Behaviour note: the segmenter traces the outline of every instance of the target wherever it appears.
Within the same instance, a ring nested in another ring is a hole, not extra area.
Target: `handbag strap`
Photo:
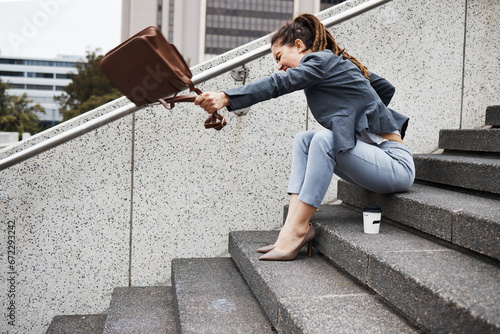
[[[165,99],[161,99],[157,100],[167,109],[170,110],[175,107],[175,102],[194,102],[197,96],[202,94],[201,90],[195,87],[190,79],[186,77],[190,92],[194,92],[198,95],[189,94],[191,95],[183,95],[177,96],[177,93],[172,97]],[[219,131],[225,126],[227,125],[225,118],[216,112],[212,113],[211,116],[206,119],[203,126],[207,129],[212,128]]]
[[[224,117],[215,111],[214,113],[212,113],[210,117],[205,120],[204,125],[205,129],[213,128],[218,131],[222,129],[223,127],[227,125],[227,123]]]

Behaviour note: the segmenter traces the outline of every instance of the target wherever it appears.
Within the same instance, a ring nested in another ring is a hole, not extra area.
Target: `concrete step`
[[[366,284],[401,312],[431,333],[500,333],[500,265],[492,260],[487,262],[416,235],[390,224],[386,220],[382,220],[379,234],[363,234],[362,213],[339,205],[321,207],[312,220],[317,231],[316,246],[318,250],[350,274]]]
[[[106,318],[106,314],[99,314],[97,315],[65,315],[55,316],[45,334],[101,334],[103,331]]]
[[[398,222],[460,246],[491,257],[500,260],[500,201],[496,200],[419,184],[414,184],[410,190],[404,193],[383,195],[377,194],[342,180],[338,184],[338,196],[342,201],[361,209],[365,206],[376,205],[382,208],[383,216]]]
[[[178,318],[178,325],[179,333],[191,333],[195,334],[204,333],[273,333],[274,329],[231,258],[206,258],[204,259],[173,259],[172,264],[172,281]]]
[[[500,194],[500,159],[491,157],[483,157],[471,155],[470,156],[446,154],[431,154],[427,155],[414,155],[416,174],[416,179],[469,189]]]
[[[486,111],[486,115],[485,124],[488,125],[499,127],[500,125],[500,105],[496,105],[498,106],[491,106],[487,107]]]
[[[372,291],[359,282],[343,272],[317,253],[313,257],[309,257],[303,251],[296,260],[287,262],[259,261],[261,254],[254,251],[259,247],[273,243],[278,235],[278,231],[244,231],[242,232],[231,232],[229,238],[229,252],[271,321],[280,333],[418,333],[419,331],[391,309]]]
[[[477,152],[500,153],[500,128],[496,128],[494,129],[479,129],[457,130],[441,130],[439,138],[439,148],[447,150],[453,150]]]
[[[107,334],[117,333],[146,333],[150,334],[161,333],[176,333],[175,316],[173,305],[172,287],[158,286],[155,287],[119,287],[114,289],[103,332]]]

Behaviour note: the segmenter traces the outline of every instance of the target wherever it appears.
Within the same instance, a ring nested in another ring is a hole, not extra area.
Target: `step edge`
[[[267,315],[264,311],[258,300],[239,269],[237,265],[231,257],[190,257],[188,258],[177,258],[172,260],[172,287],[176,312],[179,333],[185,332],[186,330],[190,331],[188,327],[186,327],[186,320],[181,321],[181,312],[182,307],[179,306],[179,297],[177,289],[178,288],[177,279],[177,272],[181,266],[185,265],[185,262],[194,260],[197,261],[206,261],[207,263],[211,261],[225,261],[231,263],[230,275],[238,275],[237,280],[238,286],[240,283],[245,285],[244,289],[249,293],[244,295],[245,301],[253,303],[252,307],[256,307],[260,310],[260,314],[258,315],[262,321],[266,321],[265,326],[269,326],[269,329],[272,330],[273,326]],[[183,317],[187,314],[183,314],[182,317]]]
[[[330,234],[334,235],[336,239],[341,240],[349,247],[359,250],[367,258],[368,266],[366,277],[357,277],[357,274],[347,267],[344,266],[328,254],[328,249],[325,249],[321,243],[316,243],[316,248],[332,261],[357,278],[362,281],[365,281],[368,286],[379,294],[377,287],[374,287],[370,280],[372,273],[369,268],[370,264],[373,260],[381,262],[384,265],[389,267],[393,272],[398,272],[398,270],[389,264],[382,262],[382,260],[376,257],[376,254],[373,254],[365,249],[349,242],[334,232],[323,227],[321,223],[313,222],[313,224],[318,225],[317,230],[321,232],[323,230]],[[439,297],[438,299],[448,300],[448,298],[444,295],[440,294],[429,287],[423,285],[431,294]],[[493,329],[500,329],[500,323],[493,323],[488,319],[480,318],[482,323],[492,326],[497,326]],[[417,279],[409,275],[406,276],[418,284],[422,284]],[[419,325],[426,328],[430,328],[427,324],[419,322]],[[469,318],[473,318],[474,312],[467,312]],[[411,315],[404,313],[414,321],[419,321]],[[401,307],[397,307],[402,312],[406,312]],[[394,304],[389,298],[388,302],[392,305]],[[452,304],[460,306],[456,301]],[[454,250],[450,248],[449,252],[453,252]],[[380,295],[385,299],[387,298],[383,295]],[[345,261],[349,262],[349,258]]]
[[[462,234],[469,221],[475,221],[484,229],[500,229],[500,221],[496,217],[465,209],[455,208],[447,206],[443,203],[430,203],[423,199],[415,198],[412,193],[406,192],[407,193],[393,194],[390,195],[390,209],[383,213],[383,217],[394,220],[398,223],[426,234],[432,237],[441,239],[465,250],[474,252],[481,256],[486,256],[495,260],[500,260],[500,250],[494,247],[496,240],[500,238],[498,233],[489,236],[485,239],[478,235],[476,239],[464,238]],[[377,198],[370,203],[384,207],[389,195],[375,194],[340,179],[338,187],[339,198],[342,199],[344,191],[348,196],[358,191],[356,198],[360,199],[368,196]],[[391,211],[392,206],[396,208],[411,205],[425,206],[428,219],[426,219],[427,224],[419,224],[413,223],[415,215],[403,218],[395,212]],[[473,195],[465,194],[461,195],[482,204],[485,200],[494,202],[497,200],[491,199],[487,199]],[[344,202],[360,210],[363,205],[359,203],[354,203],[350,198]],[[431,191],[434,187],[423,185],[418,186]],[[452,191],[438,189],[437,191],[443,191],[453,193]],[[365,194],[358,194],[362,190]]]

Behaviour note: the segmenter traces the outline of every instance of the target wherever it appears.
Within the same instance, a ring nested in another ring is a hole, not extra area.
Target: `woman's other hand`
[[[204,109],[207,113],[211,114],[217,111],[226,106],[230,106],[230,101],[226,94],[222,92],[218,93],[219,92],[204,92],[195,99],[194,103]]]

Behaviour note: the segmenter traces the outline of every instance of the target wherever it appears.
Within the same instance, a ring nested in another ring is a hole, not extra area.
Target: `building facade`
[[[59,111],[60,107],[55,101],[55,97],[61,95],[64,87],[68,85],[71,81],[70,75],[77,72],[76,64],[83,59],[75,56],[59,56],[54,59],[41,59],[0,56],[0,77],[2,81],[9,84],[8,94],[20,96],[25,93],[35,104],[39,104],[44,108],[46,113],[37,115],[41,121],[41,126],[45,127],[49,127],[58,123],[62,120],[62,116]]]
[[[146,27],[153,25],[159,27],[170,42],[174,43],[186,60],[191,66],[270,33],[297,14],[306,12],[315,13],[346,0],[181,0],[123,0],[122,7],[122,41]]]

